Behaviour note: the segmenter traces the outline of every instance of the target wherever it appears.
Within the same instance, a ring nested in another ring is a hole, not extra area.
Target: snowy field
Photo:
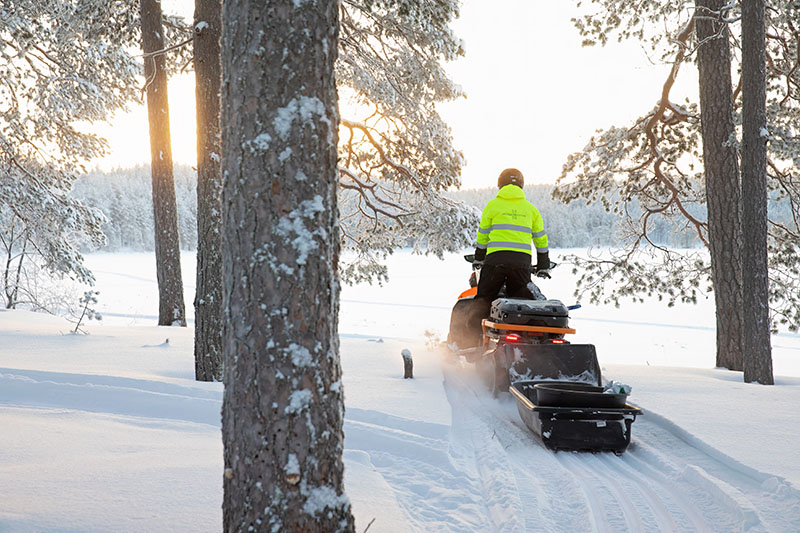
[[[772,387],[741,383],[741,374],[714,369],[714,316],[712,302],[668,309],[655,302],[613,308],[586,306],[571,313],[571,326],[578,330],[572,342],[595,343],[604,377],[632,385],[631,401],[646,411],[633,425],[631,445],[624,455],[549,452],[524,425],[510,396],[494,399],[479,385],[471,368],[437,344],[445,338],[452,302],[466,286],[470,268],[457,254],[442,261],[401,252],[389,259],[391,283],[382,287],[366,285],[343,288],[339,330],[346,406],[345,480],[359,532],[460,531],[469,532],[504,531],[574,532],[707,531],[800,532],[800,414],[800,335],[780,334],[772,337],[776,385]],[[222,498],[221,385],[193,381],[192,328],[155,327],[158,304],[152,254],[92,254],[86,260],[97,276],[102,321],[87,324],[89,335],[70,335],[73,326],[61,318],[22,311],[0,311],[0,531],[220,531]],[[546,295],[572,305],[572,278],[566,265],[538,284]],[[194,255],[183,255],[187,308],[191,319],[194,288]],[[402,349],[413,353],[415,380],[403,380]]]

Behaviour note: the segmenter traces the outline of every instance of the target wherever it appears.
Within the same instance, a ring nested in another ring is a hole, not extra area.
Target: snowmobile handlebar
[[[473,265],[473,270],[479,270],[483,262],[475,260],[475,254],[467,254],[463,256],[465,260]],[[537,266],[532,264],[530,267],[530,272],[535,275],[539,270]],[[557,266],[557,263],[551,261],[547,270],[551,270]]]

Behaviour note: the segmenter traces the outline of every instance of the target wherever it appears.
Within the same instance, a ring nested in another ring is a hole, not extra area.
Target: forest
[[[102,226],[108,243],[101,249],[107,251],[130,250],[141,251],[154,249],[152,194],[149,165],[131,168],[89,173],[77,179],[72,195],[87,205],[99,209],[107,219]],[[588,247],[594,245],[613,246],[617,240],[615,234],[619,224],[619,217],[609,213],[598,204],[587,205],[582,202],[566,204],[552,198],[553,185],[529,185],[525,187],[526,197],[539,208],[545,218],[548,233],[553,247],[560,248]],[[181,248],[185,250],[195,250],[197,241],[196,172],[188,165],[175,165],[175,185],[178,210],[178,226]],[[450,198],[478,211],[496,194],[496,189],[487,188],[451,191],[445,195]],[[689,235],[671,235],[665,224],[664,229],[657,232],[657,242],[685,247],[698,245]],[[477,231],[477,216],[473,222]]]
[[[153,251],[154,239],[151,178],[149,164],[130,168],[90,172],[76,179],[72,196],[85,204],[101,211],[106,218],[101,227],[108,241],[100,250],[107,251]],[[542,213],[552,248],[586,248],[594,246],[613,247],[619,244],[623,221],[620,216],[610,213],[600,204],[574,201],[567,204],[553,197],[554,184],[538,184],[524,186],[526,196]],[[197,245],[197,213],[196,170],[187,165],[175,164],[174,170],[180,244],[182,250],[195,250]],[[696,234],[664,219],[649,233],[654,243],[677,248],[695,248],[702,245]],[[497,194],[495,188],[453,190],[445,193],[447,197],[479,211]],[[772,198],[769,203],[769,212],[772,219],[782,223],[791,222],[791,203],[786,199]],[[704,217],[704,206],[695,207],[696,216]],[[81,249],[86,252],[96,250],[86,241]]]

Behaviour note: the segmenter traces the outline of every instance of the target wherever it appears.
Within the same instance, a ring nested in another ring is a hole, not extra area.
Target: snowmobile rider
[[[536,275],[542,278],[550,278],[549,269],[548,237],[544,230],[543,220],[537,208],[526,199],[523,191],[524,177],[518,169],[509,168],[502,171],[498,179],[499,190],[495,199],[489,201],[483,210],[477,235],[477,245],[474,261],[483,263],[477,288],[475,299],[482,299],[489,305],[496,297],[505,283],[506,297],[535,299],[527,285],[531,282],[532,242],[536,249],[537,260]]]

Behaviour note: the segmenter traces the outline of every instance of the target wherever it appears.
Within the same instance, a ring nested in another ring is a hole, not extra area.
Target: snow
[[[714,317],[712,301],[669,309],[655,301],[618,308],[586,306],[570,313],[575,342],[595,343],[604,378],[631,386],[630,401],[645,410],[632,425],[632,443],[624,455],[549,452],[522,423],[510,395],[493,399],[475,377],[474,369],[435,343],[445,337],[453,300],[466,286],[470,268],[457,254],[445,255],[444,262],[403,251],[389,258],[389,284],[343,286],[339,326],[345,402],[345,485],[359,531],[382,532],[435,531],[750,531],[793,532],[800,530],[800,462],[795,458],[800,435],[800,336],[783,333],[772,336],[776,386],[743,384],[741,374],[714,368]],[[83,324],[89,335],[70,334],[74,326],[58,317],[24,311],[0,310],[0,433],[0,531],[218,531],[221,527],[223,462],[220,430],[221,384],[194,382],[192,312],[194,255],[182,255],[190,328],[155,327],[158,306],[154,262],[150,253],[88,254],[100,294],[95,308],[105,319]],[[545,295],[572,304],[572,275],[565,266],[554,270],[552,280],[536,280]],[[335,494],[316,491],[309,500],[309,513],[342,503]],[[403,380],[403,350],[414,354],[414,379]],[[292,405],[301,410],[311,398],[311,391],[296,391]],[[286,475],[302,469],[290,459]],[[305,362],[305,353],[296,352],[298,365]]]
[[[610,380],[606,385],[605,392],[617,394],[631,394],[632,390],[632,386],[614,380]]]
[[[319,236],[320,240],[324,240],[326,235],[325,229],[313,223],[313,221],[317,214],[326,211],[322,196],[316,194],[313,199],[304,201],[293,211],[279,221],[277,228],[277,233],[289,240],[292,248],[299,253],[295,261],[299,265],[305,265],[308,257],[319,246],[315,236]],[[310,220],[315,229],[311,231],[305,228]]]
[[[311,353],[306,347],[293,343],[289,345],[289,350],[292,355],[292,361],[295,366],[301,367],[310,366],[313,362]]]
[[[272,139],[270,135],[266,132],[262,132],[251,140],[246,142],[245,145],[249,148],[252,153],[263,152],[268,150]]]
[[[330,124],[330,121],[326,114],[325,105],[316,97],[301,96],[291,100],[286,106],[277,110],[276,115],[273,121],[273,127],[280,137],[285,140],[288,136],[290,132],[295,119],[299,119],[302,123],[309,124],[313,124],[312,120],[315,120],[314,115],[318,116],[323,123]]]
[[[333,509],[346,504],[347,500],[345,495],[340,496],[330,487],[325,486],[314,488],[310,490],[303,490],[307,497],[304,507],[304,511],[310,515],[320,514],[327,508]]]
[[[289,399],[289,404],[285,409],[285,414],[289,415],[290,414],[299,413],[307,409],[311,402],[312,398],[312,392],[306,389],[300,389],[291,393]]]
[[[289,459],[287,464],[284,469],[287,475],[298,474],[300,473],[300,469],[298,460],[295,454],[291,453],[293,454],[289,454]]]

